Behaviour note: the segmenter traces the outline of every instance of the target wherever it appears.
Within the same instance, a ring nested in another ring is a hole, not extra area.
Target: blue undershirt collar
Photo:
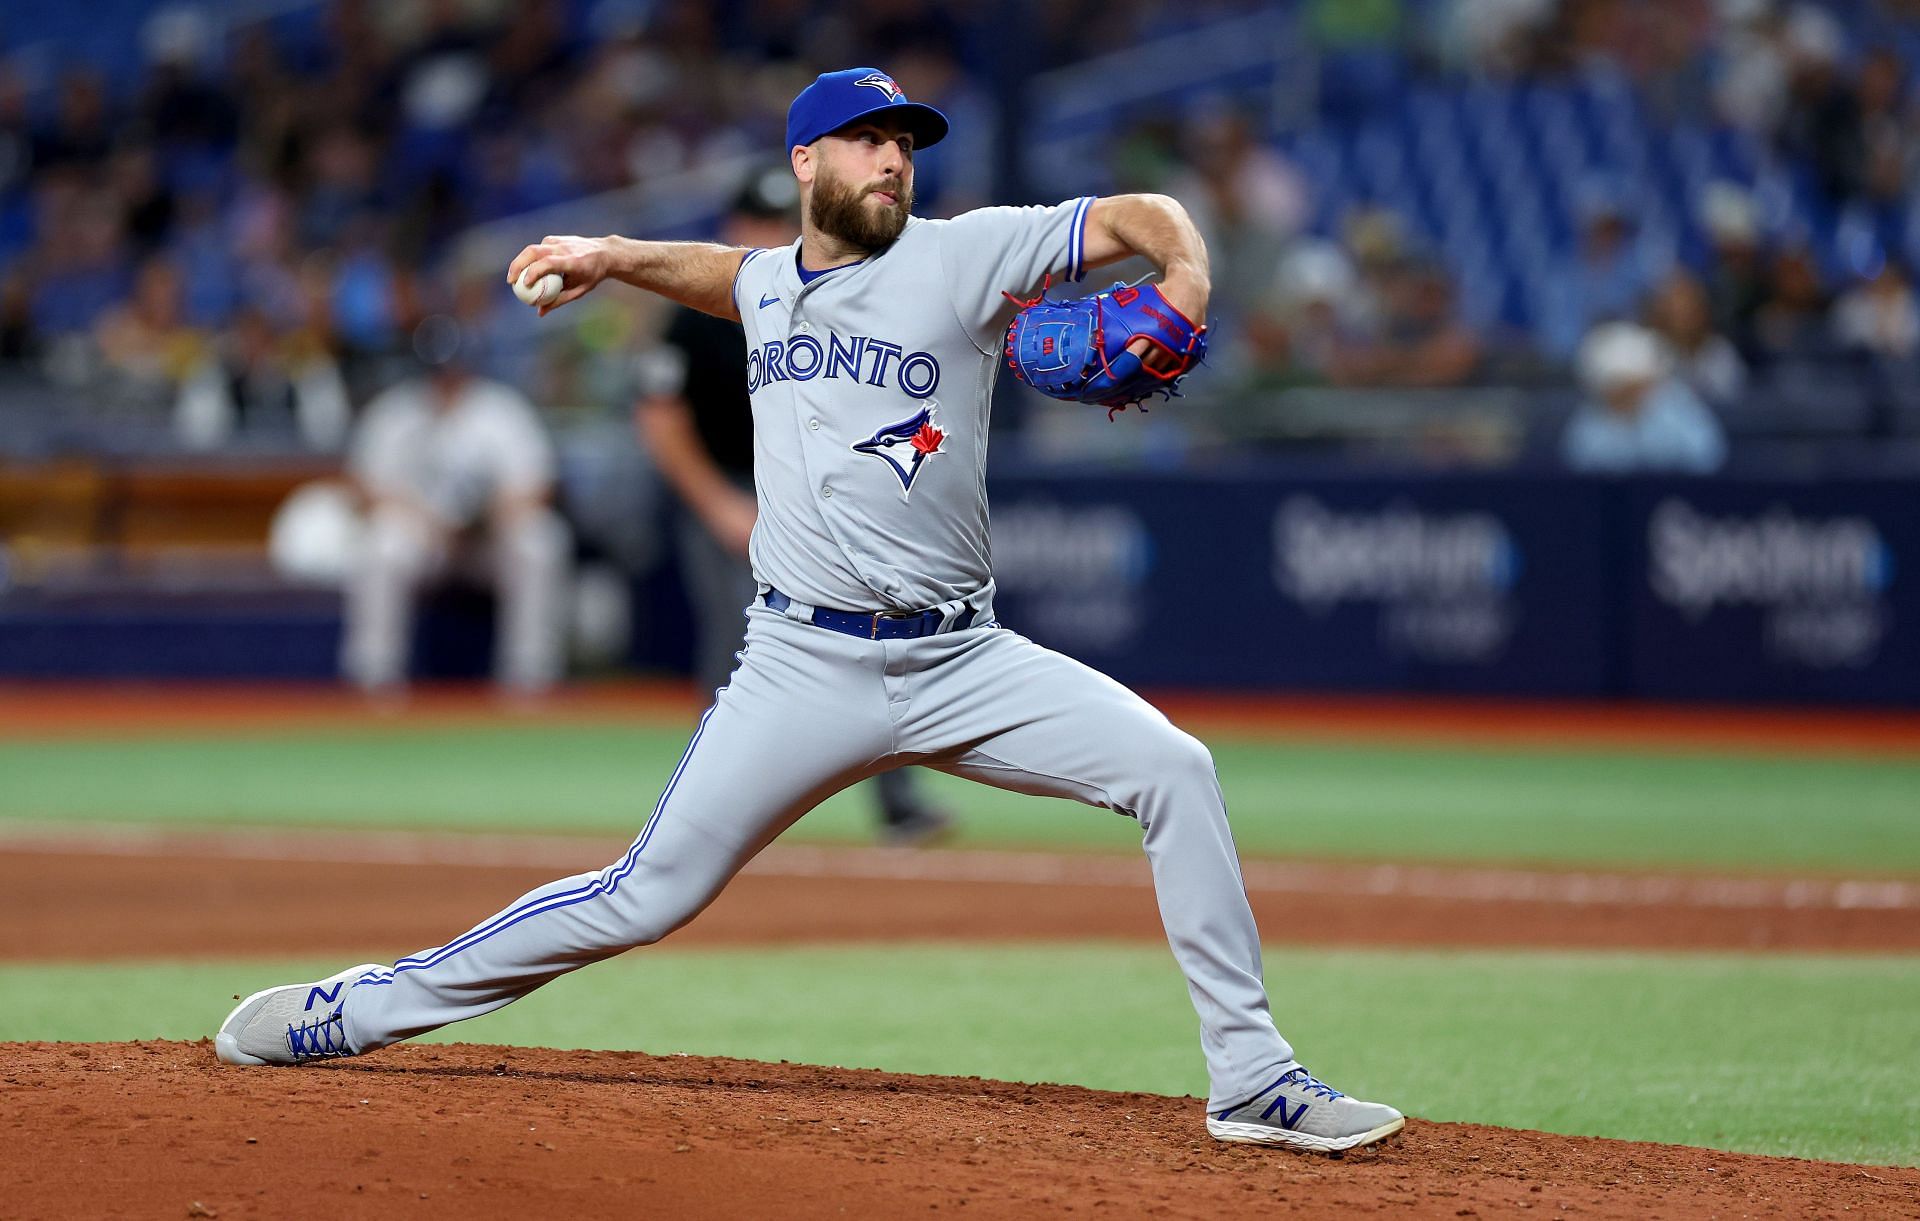
[[[848,264],[816,271],[810,271],[801,264],[801,246],[796,242],[795,251],[795,264],[798,275],[803,286],[819,278],[847,268],[859,265],[864,259]]]

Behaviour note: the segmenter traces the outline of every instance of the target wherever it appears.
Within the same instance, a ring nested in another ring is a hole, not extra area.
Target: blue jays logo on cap
[[[927,458],[944,452],[945,434],[936,425],[933,405],[929,403],[913,416],[881,428],[870,437],[851,446],[853,451],[875,457],[886,463],[901,483],[903,499],[908,498],[920,470]]]
[[[946,136],[950,126],[947,119],[938,109],[911,101],[890,75],[871,67],[858,67],[822,74],[795,98],[789,109],[787,129],[788,147],[804,146],[859,121],[885,112],[891,120],[899,121],[914,137],[916,148],[927,148]]]

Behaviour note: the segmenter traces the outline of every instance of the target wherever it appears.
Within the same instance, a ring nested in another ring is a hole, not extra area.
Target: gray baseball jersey
[[[1164,925],[1199,1016],[1214,1109],[1237,1106],[1269,1087],[1293,1053],[1270,1019],[1255,930],[1210,753],[1134,693],[1083,665],[1039,646],[993,622],[984,474],[988,404],[1010,307],[1000,291],[1027,292],[1048,275],[1077,277],[1088,200],[1046,208],[987,208],[946,222],[914,220],[887,250],[803,283],[792,247],[755,252],[744,261],[733,290],[747,329],[760,513],[751,551],[763,592],[749,611],[744,659],[709,709],[631,849],[609,867],[543,886],[453,941],[360,976],[344,1002],[348,1045],[360,1052],[497,1008],[566,971],[660,939],[694,917],[753,855],[825,797],[866,777],[912,762],[1018,792],[1063,797],[1121,812],[1139,822]]]
[[[750,253],[733,288],[749,344],[748,375],[755,422],[755,475],[761,511],[750,550],[758,579],[807,603],[845,608],[920,609],[980,594],[991,580],[984,470],[991,391],[1002,361],[1002,338],[1013,308],[1001,291],[1027,292],[1046,277],[1079,279],[1081,239],[1089,198],[1050,207],[987,207],[947,221],[911,219],[897,241],[869,258],[802,283],[795,245]]]

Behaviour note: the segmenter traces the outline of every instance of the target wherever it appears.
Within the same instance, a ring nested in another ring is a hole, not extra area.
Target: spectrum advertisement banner
[[[993,480],[994,556],[1003,622],[1135,685],[1366,692],[1394,691],[1798,703],[1920,704],[1920,490],[1889,481],[1611,480],[1488,474],[1300,479],[1149,474],[1085,477],[1036,472]]]
[[[1632,687],[1646,697],[1783,702],[1920,703],[1920,488],[1883,481],[1828,482],[1814,485],[1718,480],[1710,482],[1636,483],[1627,490]]]
[[[1003,622],[1130,682],[1152,685],[1533,694],[1604,691],[1611,684],[1605,547],[1568,545],[1568,539],[1599,539],[1608,529],[1601,490],[1550,478],[1309,479],[1149,476],[1065,480],[1051,475],[998,478],[993,485],[994,558]]]

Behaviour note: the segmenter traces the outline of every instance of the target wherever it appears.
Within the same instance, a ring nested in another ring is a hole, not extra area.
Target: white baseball
[[[537,281],[530,284],[525,273],[512,283],[513,292],[522,303],[535,307],[550,304],[560,296],[564,287],[563,278],[557,273],[549,272]]]

